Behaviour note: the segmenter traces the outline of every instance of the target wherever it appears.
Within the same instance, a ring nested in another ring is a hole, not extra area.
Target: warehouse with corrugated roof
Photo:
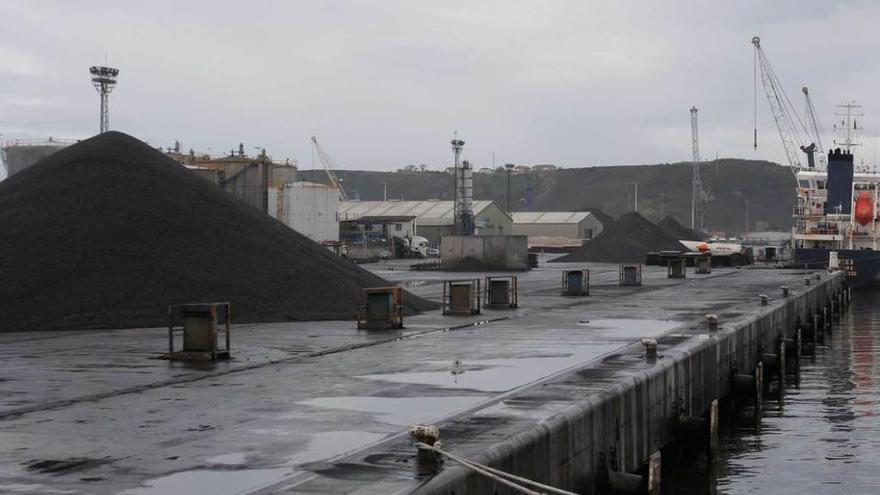
[[[563,238],[569,239],[588,240],[598,235],[602,231],[603,225],[596,216],[587,211],[569,211],[565,212],[513,212],[513,235],[526,235],[530,237]]]
[[[359,222],[363,217],[377,222],[385,218],[397,218],[410,217],[414,218],[415,235],[426,237],[432,245],[437,246],[441,237],[453,234],[453,201],[425,200],[423,201],[343,201],[339,203],[339,220],[341,224],[348,222]],[[477,235],[511,235],[513,231],[513,219],[492,200],[474,200],[473,209]],[[407,226],[402,224],[400,228],[405,230]]]

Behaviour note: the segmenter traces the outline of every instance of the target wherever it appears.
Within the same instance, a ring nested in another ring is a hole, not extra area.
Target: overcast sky
[[[186,149],[221,153],[243,141],[249,151],[264,146],[275,159],[296,158],[304,169],[313,165],[309,136],[315,135],[341,168],[388,170],[410,163],[428,163],[437,169],[450,161],[449,140],[455,130],[467,142],[464,155],[479,166],[506,163],[554,163],[565,167],[686,161],[691,155],[689,107],[699,107],[702,157],[734,157],[785,160],[763,93],[759,93],[759,149],[752,150],[753,49],[749,41],[756,33],[789,94],[801,108],[800,86],[809,85],[825,128],[831,129],[836,104],[851,98],[864,105],[865,162],[873,157],[872,135],[880,132],[880,66],[874,62],[880,50],[880,2],[784,1],[611,1],[316,1],[172,1],[41,2],[4,0],[0,5],[0,132],[3,140],[50,136],[81,139],[97,132],[99,99],[89,80],[88,67],[105,61],[120,69],[119,84],[111,97],[111,126],[155,145],[169,146],[178,138]]]

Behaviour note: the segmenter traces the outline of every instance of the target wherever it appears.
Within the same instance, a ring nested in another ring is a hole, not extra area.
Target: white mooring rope
[[[444,450],[422,442],[417,442],[418,447],[436,452],[477,472],[491,479],[529,495],[541,495],[548,492],[560,495],[578,495],[578,494],[543,484],[496,469],[458,456],[450,453]],[[536,492],[520,484],[528,485],[543,490],[543,492]]]

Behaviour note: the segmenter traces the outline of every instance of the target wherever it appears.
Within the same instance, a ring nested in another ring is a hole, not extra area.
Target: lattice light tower
[[[691,228],[703,230],[703,213],[702,209],[703,199],[703,192],[699,164],[699,149],[698,126],[697,114],[698,109],[693,106],[690,110],[692,137],[692,151],[693,155],[692,176],[692,199]]]
[[[458,139],[456,131],[454,139],[450,141],[454,155],[454,168],[453,209],[454,235],[460,235],[460,208],[461,204],[460,189],[460,171],[461,165],[460,160],[465,141]]]
[[[109,131],[109,95],[116,86],[119,70],[115,68],[103,66],[90,66],[91,80],[100,97],[100,132],[103,133]]]

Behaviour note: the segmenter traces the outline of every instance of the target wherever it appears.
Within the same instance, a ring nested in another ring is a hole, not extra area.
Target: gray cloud
[[[880,4],[869,2],[790,1],[786,2],[583,2],[359,2],[195,2],[4,2],[0,7],[5,29],[0,35],[0,129],[4,139],[35,137],[87,137],[97,128],[97,96],[89,84],[87,68],[108,58],[120,71],[120,85],[111,97],[111,126],[165,147],[178,138],[188,148],[221,152],[239,143],[267,148],[275,158],[296,157],[306,169],[312,164],[308,136],[317,135],[342,168],[389,169],[409,163],[430,163],[437,169],[451,159],[447,143],[454,129],[468,142],[465,154],[481,166],[489,163],[494,150],[497,162],[554,163],[569,166],[666,162],[690,159],[689,107],[700,107],[702,155],[784,160],[763,94],[759,94],[759,150],[752,150],[752,35],[758,34],[789,94],[800,104],[800,86],[809,85],[826,128],[830,130],[836,103],[849,98],[864,104],[866,134],[877,134],[878,105],[872,100],[880,75],[871,60],[880,44],[875,34]],[[872,158],[871,140],[866,136],[865,159]]]

